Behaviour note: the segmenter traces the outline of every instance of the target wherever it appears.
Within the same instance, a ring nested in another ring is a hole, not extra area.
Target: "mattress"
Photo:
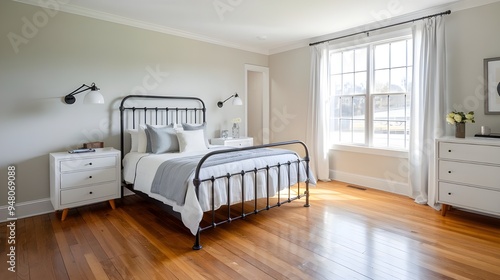
[[[157,171],[161,164],[166,161],[173,161],[177,158],[184,157],[200,156],[215,150],[209,149],[201,151],[181,153],[152,154],[133,152],[128,153],[123,160],[123,177],[126,182],[134,185],[134,189],[146,194],[152,198],[171,206],[173,210],[179,213],[182,221],[192,234],[196,235],[204,212],[212,210],[211,201],[211,182],[203,182],[199,188],[199,195],[197,199],[196,189],[193,183],[194,171],[185,183],[187,185],[185,199],[182,205],[151,191],[151,187]],[[269,168],[269,193],[270,197],[287,187],[306,180],[305,164],[291,163],[289,172],[285,163],[297,161],[298,157],[294,154],[281,154],[273,156],[247,159],[229,163],[201,168],[200,179],[222,176],[241,172],[242,170],[247,171],[274,165],[278,163],[285,164],[279,168]],[[256,197],[261,198],[267,196],[266,172],[260,170],[255,177],[253,171],[243,176],[232,176],[229,181],[231,187],[230,204],[241,202],[242,198],[241,183],[245,182],[245,200],[252,200]],[[214,197],[215,209],[228,204],[227,187],[228,178],[222,178],[214,181],[215,193]],[[255,195],[254,181],[257,181],[257,195]],[[315,184],[314,179],[310,183]]]

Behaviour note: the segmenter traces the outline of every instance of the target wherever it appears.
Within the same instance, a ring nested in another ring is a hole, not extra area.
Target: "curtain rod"
[[[434,17],[451,14],[451,10],[447,10],[447,11],[415,19],[409,20],[402,22],[393,24],[364,31],[354,33],[334,38],[320,41],[308,44],[311,46],[327,42],[345,38],[361,34],[367,34],[370,32],[392,27],[416,21]]]

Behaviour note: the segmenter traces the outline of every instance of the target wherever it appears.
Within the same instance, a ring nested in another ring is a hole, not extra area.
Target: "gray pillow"
[[[202,123],[204,124],[194,124],[182,123],[183,130],[189,131],[192,130],[203,130],[205,144],[209,149],[209,143],[206,130],[206,122]]]
[[[176,132],[172,126],[157,127],[149,125],[146,125],[149,137],[148,141],[150,144],[151,152],[155,154],[165,153],[170,152],[179,152],[179,144]]]

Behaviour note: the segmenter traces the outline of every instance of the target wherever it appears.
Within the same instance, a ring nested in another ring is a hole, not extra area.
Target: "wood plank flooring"
[[[70,210],[65,221],[60,222],[60,214],[47,214],[18,220],[16,231],[16,274],[7,270],[8,239],[7,223],[0,223],[0,279],[274,279],[500,279],[500,219],[466,212],[451,208],[446,217],[429,207],[416,204],[409,198],[369,189],[360,190],[339,182],[321,183],[311,190],[311,208],[303,207],[304,199],[203,232],[201,238],[203,250],[192,251],[194,238],[180,222],[157,207],[133,195],[117,202],[117,208],[113,211],[106,202]]]

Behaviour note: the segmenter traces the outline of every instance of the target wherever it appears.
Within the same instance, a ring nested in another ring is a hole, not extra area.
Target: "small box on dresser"
[[[436,168],[437,190],[437,201],[442,204],[442,215],[445,215],[450,206],[454,206],[479,212],[500,216],[500,140],[496,139],[487,139],[467,138],[463,139],[451,138],[442,138],[436,140]]]
[[[55,210],[63,210],[61,221],[65,219],[69,208],[81,206],[104,201],[108,201],[113,209],[115,208],[114,198],[120,198],[121,179],[120,174],[121,170],[120,166],[120,151],[112,148],[95,149],[95,152],[71,154],[67,152],[50,153],[50,194],[52,204]]]

